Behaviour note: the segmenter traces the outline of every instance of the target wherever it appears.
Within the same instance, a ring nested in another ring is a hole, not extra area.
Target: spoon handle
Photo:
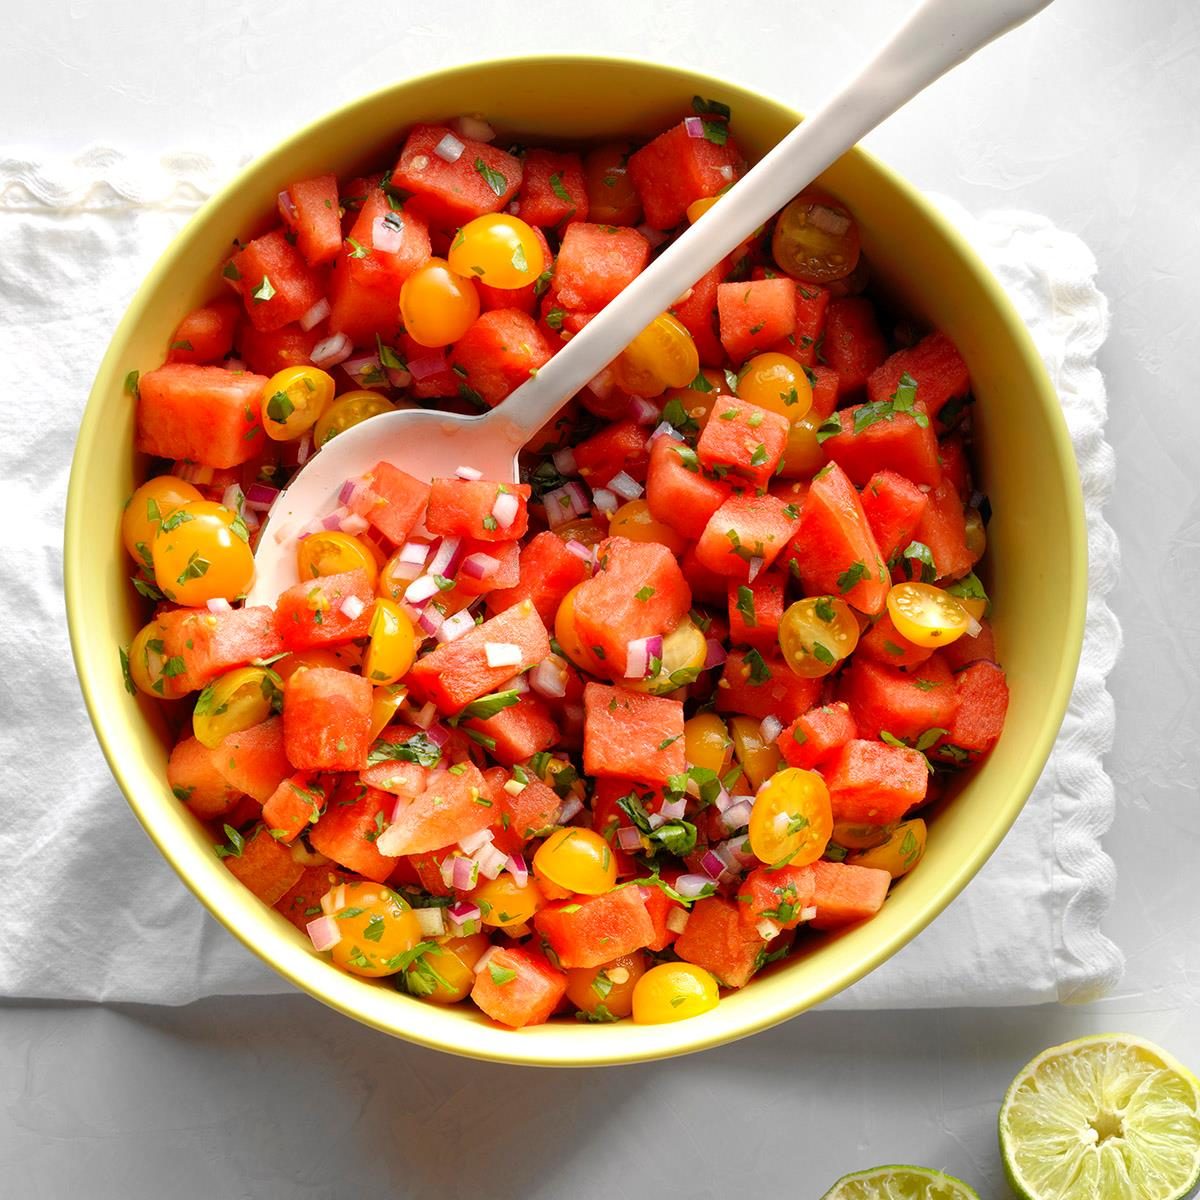
[[[516,390],[484,421],[517,450],[571,398],[617,356],[641,330],[685,292],[703,274],[732,251],[858,140],[935,80],[988,43],[1044,9],[1052,0],[925,0],[855,77],[819,111],[799,124],[698,221],[688,229],[531,379]]]

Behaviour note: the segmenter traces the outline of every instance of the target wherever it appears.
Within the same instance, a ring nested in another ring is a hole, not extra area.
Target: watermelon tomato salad
[[[977,574],[989,508],[970,478],[970,377],[953,343],[871,298],[855,217],[837,198],[812,189],[675,301],[527,447],[518,484],[482,478],[470,463],[427,484],[385,462],[343,486],[337,511],[294,533],[299,581],[269,606],[245,607],[262,520],[294,471],[342,429],[402,405],[474,411],[500,403],[736,181],[745,167],[725,105],[697,97],[692,114],[650,141],[570,148],[506,145],[480,117],[411,128],[397,162],[369,176],[294,180],[278,196],[278,215],[213,269],[222,293],[182,319],[161,367],[127,379],[148,473],[120,520],[150,619],[122,655],[129,689],[159,699],[177,735],[166,772],[173,794],[210,830],[223,865],[341,968],[439,1005],[470,1000],[497,1023],[516,1028],[553,1018],[654,1023],[694,1017],[821,932],[869,919],[924,854],[927,807],[998,739],[1009,699]]]

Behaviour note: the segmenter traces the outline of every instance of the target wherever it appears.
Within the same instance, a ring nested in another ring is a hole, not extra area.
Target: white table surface
[[[867,143],[919,185],[951,194],[973,210],[1004,207],[1040,210],[1090,242],[1113,307],[1113,331],[1102,354],[1119,465],[1109,515],[1122,540],[1125,572],[1113,597],[1127,645],[1111,680],[1119,722],[1109,767],[1117,783],[1117,817],[1105,843],[1119,865],[1119,894],[1106,926],[1128,955],[1128,973],[1116,996],[1087,1008],[809,1015],[737,1045],[670,1063],[583,1073],[483,1066],[386,1040],[299,996],[209,1001],[185,1009],[7,1005],[0,1016],[0,1194],[25,1197],[338,1197],[349,1196],[601,1198],[623,1193],[722,1198],[748,1183],[808,1200],[845,1170],[898,1159],[942,1166],[973,1181],[984,1197],[1006,1196],[995,1151],[994,1116],[1005,1085],[1020,1064],[1047,1043],[1114,1027],[1160,1039],[1195,1066],[1200,1064],[1200,912],[1194,874],[1200,843],[1198,672],[1200,665],[1200,504],[1194,323],[1200,307],[1200,141],[1200,7],[1188,0],[1059,0],[1048,13],[931,90]],[[890,0],[843,0],[835,5],[789,0],[606,0],[602,3],[485,0],[438,6],[399,0],[359,0],[352,6],[291,0],[46,0],[8,4],[0,46],[0,145],[41,156],[103,143],[155,155],[175,149],[255,152],[336,103],[411,72],[504,53],[586,49],[687,63],[811,106],[907,6]]]

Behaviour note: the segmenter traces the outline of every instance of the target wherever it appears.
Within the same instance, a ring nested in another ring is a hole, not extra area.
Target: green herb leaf
[[[245,843],[243,836],[229,824],[223,824],[223,830],[228,840],[226,845],[214,846],[215,852],[219,858],[232,857],[242,857]]]
[[[751,685],[758,686],[767,682],[771,679],[772,675],[761,654],[757,649],[749,649],[744,656],[744,663],[749,667],[749,681]]]
[[[517,978],[517,973],[515,970],[496,966],[494,962],[488,964],[489,974],[494,984],[498,986],[502,986],[509,983]]]
[[[843,431],[843,426],[837,415],[833,415],[823,421],[816,431],[817,443],[822,444],[831,437],[840,435]]]
[[[753,590],[747,585],[739,585],[737,593],[736,609],[742,616],[747,627],[757,627]]]
[[[433,767],[441,760],[441,749],[431,741],[425,733],[416,733],[403,742],[393,742],[380,738],[372,746],[368,755],[368,765],[391,761],[400,761],[413,762],[426,767]]]
[[[285,423],[295,410],[295,406],[286,393],[282,390],[274,393],[270,398],[266,406],[266,414],[269,419],[280,424]]]
[[[507,188],[507,180],[503,173],[488,166],[482,159],[477,157],[474,162],[474,168],[484,180],[497,197],[503,196]]]
[[[463,709],[462,716],[466,718],[476,718],[484,720],[494,716],[500,711],[518,704],[520,700],[520,694],[516,689],[486,695],[472,702]]]
[[[849,592],[858,582],[867,576],[867,570],[864,563],[856,560],[848,569],[837,577],[837,586],[842,594]]]
[[[132,397],[137,398],[139,394],[139,372],[136,370],[132,370],[127,373],[124,382],[124,391]]]

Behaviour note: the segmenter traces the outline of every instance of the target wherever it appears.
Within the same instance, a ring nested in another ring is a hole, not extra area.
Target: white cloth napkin
[[[75,434],[92,377],[114,327],[142,276],[186,217],[238,164],[182,154],[156,162],[130,160],[112,150],[93,150],[74,161],[35,163],[0,158],[0,362],[4,365],[0,556],[5,615],[0,627],[0,857],[8,883],[0,907],[0,997],[183,1004],[207,995],[282,992],[289,986],[227,935],[194,899],[141,832],[108,772],[91,732],[71,665],[62,600],[61,537],[65,492]],[[926,931],[880,970],[829,1003],[838,1008],[1024,1004],[1091,997],[1112,986],[1121,975],[1123,956],[1099,929],[1115,884],[1115,868],[1098,843],[1111,818],[1114,789],[1100,762],[1111,743],[1114,711],[1105,685],[1121,636],[1105,598],[1118,572],[1117,540],[1101,514],[1114,464],[1104,433],[1107,400],[1094,358],[1106,332],[1107,305],[1095,286],[1096,261],[1079,239],[1028,213],[994,213],[977,220],[945,200],[941,205],[989,261],[1027,321],[1062,398],[1082,472],[1090,534],[1091,588],[1084,660],[1059,743],[1031,801],[998,851],[960,898]]]

